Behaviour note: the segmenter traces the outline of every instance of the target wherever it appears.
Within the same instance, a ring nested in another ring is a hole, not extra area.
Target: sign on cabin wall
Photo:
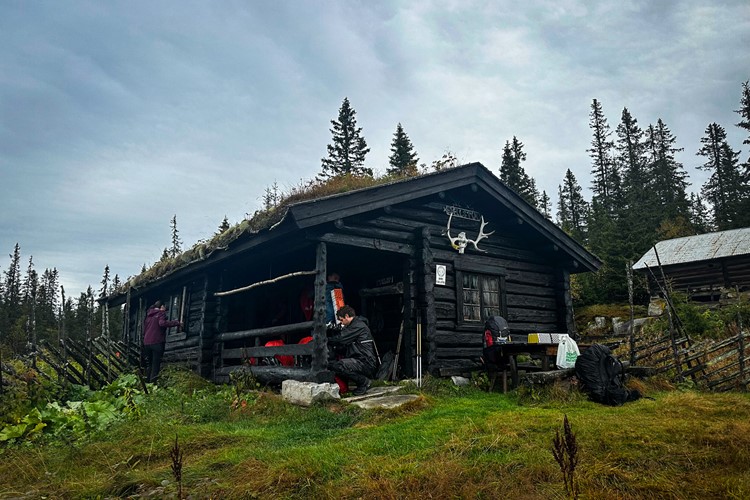
[[[453,248],[457,250],[459,254],[464,254],[466,248],[470,243],[477,251],[486,252],[486,250],[480,249],[477,245],[479,241],[493,234],[495,231],[488,233],[484,233],[484,229],[488,222],[485,222],[482,215],[475,211],[458,207],[445,205],[444,212],[449,215],[446,233],[449,240]],[[480,225],[476,239],[469,239],[464,231],[459,232],[456,237],[452,237],[450,226],[452,219],[454,217],[475,221],[480,221]]]
[[[383,277],[380,278],[375,280],[375,286],[383,286],[391,284],[394,282],[394,278],[391,274],[391,276]]]
[[[436,266],[436,270],[435,274],[436,278],[436,285],[446,285],[446,265],[443,265],[439,264],[437,265]]]

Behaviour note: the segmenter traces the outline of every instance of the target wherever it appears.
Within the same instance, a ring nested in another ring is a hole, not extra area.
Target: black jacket
[[[343,328],[340,333],[328,337],[328,343],[333,347],[345,347],[345,357],[356,359],[375,369],[378,364],[373,338],[366,322],[360,316],[356,316],[349,325]]]

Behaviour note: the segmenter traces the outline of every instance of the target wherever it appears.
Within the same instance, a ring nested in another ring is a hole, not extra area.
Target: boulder
[[[629,335],[631,322],[629,320],[624,322],[619,321],[615,323],[615,319],[620,319],[618,318],[613,318],[613,328],[614,334],[618,336],[622,336]],[[654,320],[656,318],[650,317],[645,318],[635,318],[633,321],[633,328],[635,333],[638,334],[640,333],[644,325],[649,322]]]
[[[303,382],[292,380],[284,380],[282,384],[281,394],[283,399],[288,402],[294,404],[307,407],[316,402],[334,399],[340,399],[339,388],[337,384],[333,383],[325,383]]]
[[[648,306],[648,317],[657,317],[661,316],[664,312],[666,307],[666,300],[659,298],[652,298]]]

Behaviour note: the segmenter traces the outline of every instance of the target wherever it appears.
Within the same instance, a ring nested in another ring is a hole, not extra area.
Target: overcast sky
[[[329,129],[345,96],[349,98],[370,149],[366,165],[384,173],[396,124],[401,122],[422,162],[429,164],[449,149],[463,162],[478,161],[498,173],[503,144],[515,135],[525,146],[527,171],[554,200],[566,169],[571,168],[590,199],[589,115],[592,99],[599,99],[613,131],[625,106],[644,128],[662,118],[685,150],[678,155],[696,191],[706,179],[695,167],[703,162],[696,154],[708,123],[716,122],[726,128],[731,146],[748,158],[743,131],[736,127],[742,81],[750,79],[750,3],[746,1],[590,1],[560,0],[521,3],[508,1],[162,1],[0,1],[0,255],[7,255],[20,243],[24,271],[31,255],[38,273],[56,266],[68,296],[76,297],[90,284],[97,290],[105,265],[124,279],[157,260],[170,242],[170,220],[175,214],[185,247],[213,234],[226,214],[232,224],[259,209],[264,189],[276,181],[283,192],[318,173],[331,136]],[[1,258],[0,269],[7,270],[10,258]]]

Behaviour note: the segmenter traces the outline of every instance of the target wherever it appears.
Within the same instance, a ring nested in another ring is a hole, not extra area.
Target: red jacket
[[[166,341],[166,329],[170,327],[179,326],[180,322],[179,320],[167,320],[166,312],[158,308],[152,308],[147,311],[147,316],[144,322],[144,345],[151,345],[163,343]]]

